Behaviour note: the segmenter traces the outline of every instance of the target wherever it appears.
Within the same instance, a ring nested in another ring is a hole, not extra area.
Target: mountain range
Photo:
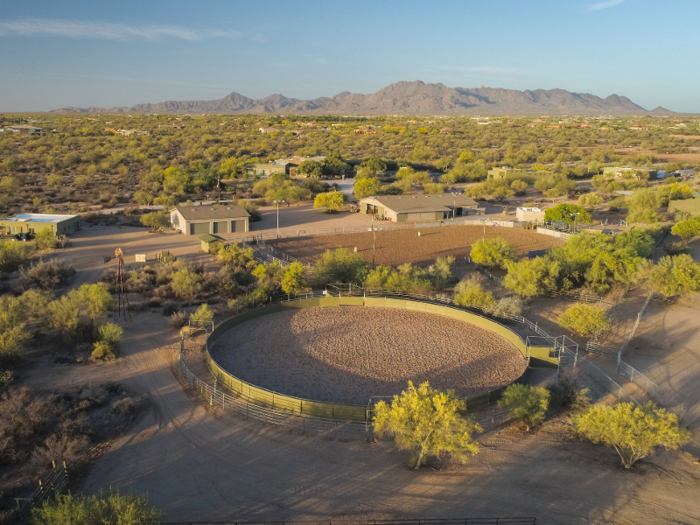
[[[311,100],[301,100],[277,94],[260,99],[252,99],[235,92],[217,100],[197,101],[169,101],[125,107],[100,108],[96,107],[79,108],[75,107],[66,107],[52,111],[58,113],[69,113],[160,114],[164,113],[177,114],[187,113],[206,114],[353,114],[357,115],[378,114],[403,114],[450,115],[473,114],[509,115],[522,114],[534,115],[545,114],[623,115],[650,114],[672,114],[667,109],[657,108],[651,112],[634,103],[626,97],[613,94],[605,98],[583,93],[575,93],[560,89],[545,90],[541,89],[520,91],[500,88],[451,88],[440,84],[427,84],[421,81],[404,82],[392,84],[374,93],[366,94],[344,92],[332,97],[322,97]]]

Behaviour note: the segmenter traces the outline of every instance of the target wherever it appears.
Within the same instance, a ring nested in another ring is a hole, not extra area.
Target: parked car
[[[34,238],[34,234],[30,232],[26,232],[28,233],[24,233],[16,234],[13,238],[12,236],[12,240],[22,241],[25,242],[33,239]]]

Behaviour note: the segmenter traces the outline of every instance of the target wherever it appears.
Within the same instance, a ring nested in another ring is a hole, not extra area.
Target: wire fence
[[[89,463],[98,457],[120,437],[151,404],[151,395],[147,392],[139,398],[132,408],[131,412],[120,419],[103,438],[75,460],[68,462],[62,461],[58,463],[54,460],[52,464],[52,470],[45,476],[38,481],[38,486],[27,498],[16,498],[17,506],[13,514],[8,517],[6,521],[7,525],[20,525],[25,523],[31,515],[32,509],[40,506],[47,500],[68,492],[70,488],[69,468],[74,473],[81,471]]]
[[[628,336],[623,343],[620,348],[617,357],[619,363],[626,352],[628,348],[630,343],[634,336],[650,302],[654,293],[652,290],[648,295],[644,304],[642,308],[638,314],[636,321]]]
[[[480,518],[414,519],[380,520],[352,519],[305,521],[212,521],[163,522],[162,525],[537,525],[537,519],[533,517],[504,517],[500,518]]]

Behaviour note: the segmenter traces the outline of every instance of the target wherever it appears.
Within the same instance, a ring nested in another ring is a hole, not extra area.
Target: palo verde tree
[[[501,398],[498,403],[500,407],[506,409],[512,418],[522,423],[527,431],[543,423],[548,406],[550,393],[547,389],[540,387],[536,387],[520,384],[511,384],[503,393]]]
[[[671,233],[680,237],[686,243],[691,241],[695,238],[700,237],[700,216],[694,216],[676,223],[672,228]]]
[[[497,302],[492,293],[483,289],[480,283],[473,279],[467,279],[458,283],[454,291],[454,303],[459,306],[478,308],[484,310],[488,310],[495,307]]]
[[[327,250],[318,261],[314,264],[314,275],[317,282],[325,284],[333,282],[360,284],[364,281],[368,274],[369,268],[368,262],[358,254],[350,251],[344,248],[339,248],[335,250]]]
[[[467,461],[468,453],[475,455],[479,451],[478,447],[471,435],[482,432],[482,428],[474,420],[464,418],[458,413],[466,409],[466,403],[458,399],[454,391],[441,392],[431,389],[428,382],[424,382],[417,389],[410,380],[407,389],[400,396],[395,395],[390,405],[381,400],[375,407],[374,430],[379,436],[386,435],[393,436],[398,447],[402,450],[410,451],[414,462],[414,468],[418,469],[430,455],[439,457],[443,454],[447,454],[463,463]]]
[[[574,223],[587,224],[591,223],[591,216],[583,206],[563,203],[545,211],[545,220],[570,224]]]
[[[139,221],[145,226],[150,227],[152,232],[160,231],[164,230],[168,225],[169,221],[164,212],[153,212],[144,214]]]
[[[354,183],[354,192],[356,197],[360,199],[371,196],[375,196],[379,194],[381,186],[379,180],[373,177],[370,177],[358,180]]]
[[[314,200],[314,208],[326,208],[329,213],[335,213],[341,209],[345,202],[345,194],[338,191],[333,191],[326,193],[319,193]]]
[[[620,457],[625,468],[630,468],[637,461],[654,453],[656,447],[660,446],[668,449],[675,450],[689,441],[691,433],[686,429],[680,428],[676,415],[656,406],[651,401],[644,405],[636,407],[631,403],[619,403],[614,407],[599,405],[592,406],[587,412],[573,416],[573,428],[577,434],[595,443],[601,443],[616,450]]]
[[[559,325],[580,335],[587,337],[599,332],[606,330],[610,327],[610,321],[605,311],[596,305],[580,303],[576,303],[567,309],[559,318]]]
[[[648,277],[648,287],[652,290],[661,293],[666,297],[678,295],[682,296],[695,293],[700,291],[700,266],[689,254],[680,254],[682,255],[662,257],[655,266],[647,262],[644,271]]]
[[[516,253],[512,246],[500,236],[492,239],[479,239],[473,244],[470,256],[475,263],[491,268],[497,267],[501,268],[505,268],[508,263],[516,260]]]
[[[285,271],[281,281],[281,289],[289,296],[293,294],[297,294],[307,289],[308,287],[307,274],[306,269],[302,263],[298,262],[294,262],[289,265]]]

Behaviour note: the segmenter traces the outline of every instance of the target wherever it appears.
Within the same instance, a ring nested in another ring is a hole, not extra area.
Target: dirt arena
[[[508,341],[474,325],[434,314],[385,308],[363,307],[322,307],[296,310],[269,315],[237,326],[221,337],[212,350],[212,357],[236,377],[255,385],[288,395],[320,401],[356,404],[366,404],[370,396],[386,396],[400,393],[410,380],[417,382],[427,381],[437,389],[455,389],[460,396],[472,396],[504,386],[519,377],[525,370],[526,362],[518,350]]]
[[[501,237],[513,246],[519,256],[525,255],[530,251],[547,249],[563,245],[563,240],[520,228],[513,228],[490,226],[457,226],[416,229],[391,230],[393,223],[383,222],[376,226],[384,229],[376,232],[376,263],[396,266],[407,262],[416,263],[429,263],[442,256],[467,257],[471,251],[471,244],[484,237],[489,238]],[[270,245],[292,256],[308,262],[314,262],[327,250],[342,247],[352,250],[356,247],[358,252],[369,261],[372,262],[372,232],[357,234],[346,234],[268,241]]]

